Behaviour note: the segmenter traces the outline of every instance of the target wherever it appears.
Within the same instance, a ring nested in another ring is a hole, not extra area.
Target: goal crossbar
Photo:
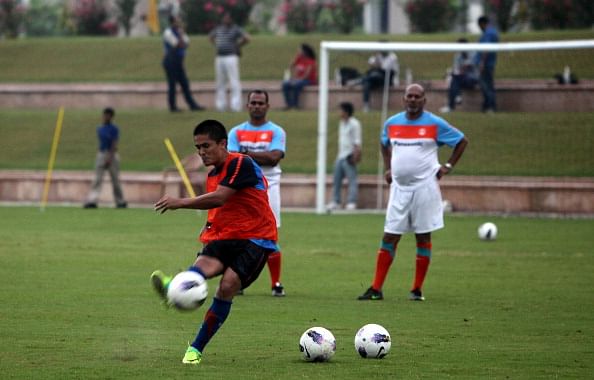
[[[492,51],[497,52],[512,51],[574,49],[594,49],[594,39],[591,40],[577,40],[555,41],[525,42],[499,43],[423,43],[389,42],[356,42],[334,41],[321,41],[320,46],[319,77],[318,110],[318,131],[316,183],[316,214],[325,214],[326,173],[328,104],[329,66],[329,51],[354,51],[437,52],[482,51]]]

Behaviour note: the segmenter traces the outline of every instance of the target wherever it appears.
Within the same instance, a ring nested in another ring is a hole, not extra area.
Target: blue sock
[[[200,268],[195,266],[190,266],[188,269],[188,271],[192,271],[197,273],[201,275],[203,278],[207,279],[207,278]]]
[[[231,308],[232,302],[222,300],[217,298],[213,298],[213,302],[209,309],[205,315],[204,320],[194,341],[191,345],[192,346],[202,353],[205,347],[225,321],[229,314]]]

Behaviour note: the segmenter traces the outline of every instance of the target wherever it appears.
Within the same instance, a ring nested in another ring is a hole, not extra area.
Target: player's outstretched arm
[[[181,198],[171,197],[167,195],[163,196],[154,206],[154,210],[162,214],[168,210],[174,210],[182,208],[189,209],[210,209],[219,207],[225,204],[228,198],[236,192],[236,190],[225,186],[218,186],[215,191],[206,194],[191,198]]]

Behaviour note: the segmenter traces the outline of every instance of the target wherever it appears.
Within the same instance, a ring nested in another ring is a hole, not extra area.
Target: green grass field
[[[477,113],[453,113],[446,118],[468,135],[470,145],[456,170],[456,174],[483,175],[576,176],[581,177],[594,176],[594,113],[499,113],[492,115]],[[220,119],[226,126],[230,127],[246,120],[246,113],[222,113],[212,112],[171,114],[157,110],[118,110],[115,121],[121,128],[120,150],[123,170],[146,171],[159,171],[173,165],[162,141],[166,136],[171,139],[179,155],[183,157],[195,151],[191,136],[193,128],[199,121],[208,118]],[[0,110],[0,138],[3,147],[0,151],[0,169],[46,169],[58,111],[44,110],[6,110]],[[55,168],[71,170],[92,170],[96,149],[95,127],[100,123],[100,110],[71,110],[67,108]],[[282,162],[283,170],[288,173],[314,173],[316,169],[317,129],[317,113],[313,111],[291,112],[270,111],[270,119],[283,126],[287,133],[287,156]],[[360,167],[362,173],[372,174],[377,172],[379,138],[382,122],[380,112],[356,113],[363,125],[363,160]],[[329,118],[328,153],[328,170],[331,170],[336,153],[338,116],[335,111]],[[442,155],[449,155],[451,150],[442,148]]]
[[[161,66],[162,44],[160,37],[140,38],[69,37],[65,38],[32,38],[0,41],[0,82],[113,82],[164,81],[164,74]],[[241,64],[241,80],[281,80],[284,71],[292,60],[302,42],[308,42],[318,50],[321,41],[376,41],[387,38],[392,42],[455,42],[462,34],[400,35],[396,36],[310,34],[284,36],[256,35],[251,43],[244,48]],[[594,78],[593,54],[592,49],[548,52],[501,53],[497,69],[497,78],[539,78],[552,79],[554,73],[560,72],[567,63],[580,78]],[[407,67],[413,68],[415,78],[436,79],[443,78],[445,69],[451,65],[452,53],[428,53],[424,54],[401,52],[399,56],[402,72]],[[193,81],[214,81],[214,50],[206,36],[193,36],[186,61],[188,76]],[[532,33],[506,34],[501,37],[501,42],[590,39],[594,39],[594,31],[590,30],[572,31],[544,31]],[[330,69],[348,65],[362,70],[366,69],[369,52],[345,52],[331,55]],[[466,36],[471,41],[477,41],[479,36]]]
[[[593,224],[592,220],[489,218],[499,226],[499,240],[481,243],[476,236],[476,227],[487,218],[448,216],[445,229],[434,234],[434,259],[424,289],[427,301],[419,304],[406,299],[413,274],[414,244],[412,236],[404,237],[384,289],[385,301],[371,303],[354,300],[370,283],[383,223],[382,215],[321,216],[293,213],[284,214],[281,242],[284,253],[284,282],[288,296],[282,299],[270,297],[268,271],[234,303],[229,319],[208,346],[200,367],[182,366],[181,360],[188,341],[193,339],[206,307],[190,314],[163,309],[150,287],[148,276],[156,268],[173,272],[190,264],[199,247],[195,239],[205,215],[186,210],[159,215],[147,209],[93,210],[49,207],[44,213],[35,208],[1,207],[0,212],[0,304],[0,340],[0,371],[3,379],[196,379],[360,379],[383,378],[416,379],[505,379],[587,379],[594,373],[594,288]],[[330,329],[337,338],[337,353],[330,363],[312,364],[301,361],[297,342],[303,331],[316,324]],[[390,331],[394,342],[390,354],[382,361],[360,359],[352,346],[356,330],[366,323],[380,323]],[[211,296],[217,281],[210,280]]]

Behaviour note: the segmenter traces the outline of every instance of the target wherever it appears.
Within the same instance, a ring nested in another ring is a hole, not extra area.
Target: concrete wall
[[[108,84],[101,83],[67,84],[0,84],[0,108],[48,108],[55,109],[62,105],[68,108],[101,108],[109,105],[119,108],[148,108],[167,109],[165,83]],[[584,81],[576,85],[559,85],[555,82],[542,80],[526,81],[502,81],[496,81],[498,107],[500,111],[511,112],[577,112],[594,111],[594,81]],[[332,85],[329,90],[329,109],[337,108],[340,102],[351,101],[358,110],[362,105],[362,93],[360,88],[345,88]],[[435,111],[446,103],[447,88],[444,81],[422,81],[427,93],[427,109]],[[244,97],[252,89],[261,88],[269,91],[272,109],[284,108],[284,103],[279,82],[243,82]],[[208,108],[214,109],[214,84],[211,82],[193,83],[192,89],[198,102]],[[463,111],[480,111],[482,96],[479,90],[464,91],[464,101],[459,109]],[[301,106],[306,109],[318,109],[318,87],[306,87],[301,99]],[[403,85],[390,89],[389,110],[401,110],[401,99],[404,89]],[[380,109],[382,94],[378,91],[372,94],[371,103],[372,108]],[[178,102],[183,108],[184,104],[180,93]]]
[[[482,177],[452,176],[444,178],[441,182],[443,197],[452,203],[454,211],[473,212],[525,213],[542,213],[594,215],[594,179],[521,178],[517,177]],[[185,187],[176,172],[162,173],[123,172],[121,178],[126,199],[132,205],[149,207],[165,193],[175,196],[188,196]],[[37,203],[41,200],[45,178],[45,171],[0,171],[0,202],[18,202]],[[83,204],[90,188],[93,172],[58,171],[53,174],[49,195],[49,203]],[[315,175],[296,175],[284,174],[281,186],[282,208],[303,208],[314,209],[316,192]],[[376,176],[361,176],[359,183],[360,196],[358,207],[364,209],[382,209],[386,206],[389,188],[382,181],[379,187]],[[100,207],[114,207],[110,181],[106,175],[100,199]],[[203,174],[196,174],[190,178],[193,184],[203,183]],[[326,185],[326,200],[330,197],[332,183],[329,175]],[[202,193],[200,186],[195,185],[195,192]]]

